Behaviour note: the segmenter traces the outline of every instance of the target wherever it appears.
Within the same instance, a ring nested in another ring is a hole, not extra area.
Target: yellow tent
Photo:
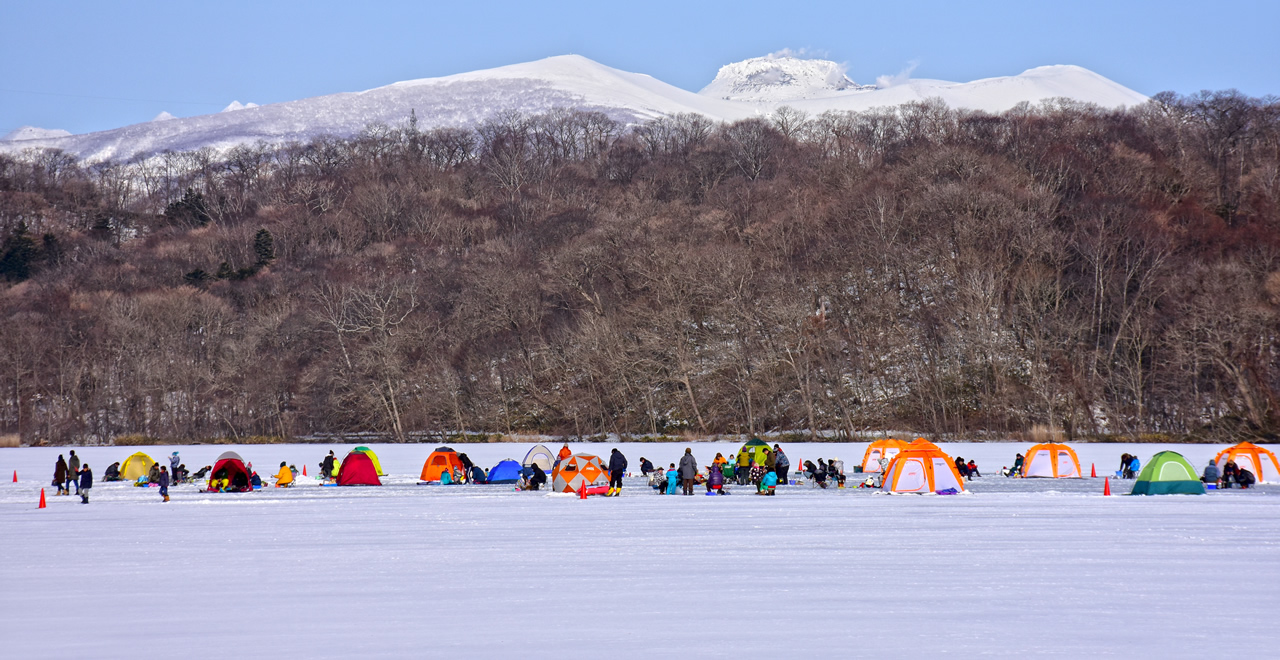
[[[874,473],[880,471],[879,461],[882,457],[890,460],[909,445],[905,442],[895,439],[885,439],[872,442],[867,448],[862,464],[862,473]]]
[[[369,456],[372,462],[378,476],[386,476],[386,474],[381,467],[379,459],[375,453],[369,448],[365,446],[358,446],[353,451],[364,453]]]
[[[1022,477],[1073,478],[1081,478],[1082,474],[1077,456],[1073,449],[1064,444],[1046,443],[1032,446],[1026,453],[1022,473]]]
[[[950,457],[936,448],[906,448],[895,456],[889,466],[882,485],[882,491],[898,493],[927,493],[953,489],[957,492],[965,491],[963,481]]]
[[[130,456],[121,464],[120,471],[121,479],[132,481],[148,475],[151,467],[157,462],[143,452],[136,452]]]

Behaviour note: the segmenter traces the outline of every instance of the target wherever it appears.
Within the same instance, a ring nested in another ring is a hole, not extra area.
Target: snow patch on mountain
[[[258,104],[250,102],[251,103],[242,104],[237,100],[233,100],[231,103],[220,111],[222,113],[231,112],[251,108],[259,107]]]
[[[784,102],[829,96],[848,90],[874,89],[873,86],[860,86],[846,76],[846,67],[833,61],[818,59],[804,59],[787,54],[781,55],[776,54],[724,65],[713,81],[699,92],[702,96],[735,101],[760,102]]]
[[[150,120],[152,122],[162,122],[175,120],[177,118],[175,116],[166,111],[162,111]]]
[[[0,137],[0,141],[19,141],[45,139],[51,139],[72,136],[70,132],[60,129],[47,129],[31,126],[22,126]]]

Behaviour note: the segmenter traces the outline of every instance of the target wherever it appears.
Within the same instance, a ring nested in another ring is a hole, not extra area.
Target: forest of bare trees
[[[595,112],[561,111],[534,117],[505,114],[472,130],[373,125],[356,138],[164,154],[134,163],[83,163],[55,150],[0,156],[0,433],[19,433],[24,442],[107,442],[124,435],[176,440],[373,432],[399,442],[460,432],[648,435],[789,432],[847,438],[888,428],[955,438],[1003,437],[1041,424],[1076,437],[1214,438],[1271,435],[1280,423],[1280,101],[1218,92],[1158,96],[1142,107],[1116,112],[1061,101],[992,115],[920,103],[879,111],[808,116],[785,107],[770,117],[720,125],[698,116],[674,116],[627,128]]]

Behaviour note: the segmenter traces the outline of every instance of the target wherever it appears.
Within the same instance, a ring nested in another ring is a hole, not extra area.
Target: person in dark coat
[[[158,480],[160,492],[162,498],[162,502],[169,502],[170,498],[169,497],[168,490],[171,479],[170,474],[165,466],[161,466]]]
[[[715,492],[718,494],[725,494],[723,487],[725,479],[720,465],[714,465],[707,467],[708,473],[706,484],[706,489],[708,493]]]
[[[81,497],[83,503],[87,504],[89,501],[89,494],[93,484],[93,475],[89,466],[86,463],[78,472],[77,492]]]
[[[697,463],[691,452],[691,448],[686,448],[685,452],[679,462],[679,475],[682,482],[684,495],[693,495],[693,489],[694,483],[697,473]]]
[[[158,484],[159,482],[160,468],[158,463],[153,463],[149,471],[148,476],[148,483]]]
[[[622,487],[623,478],[628,462],[624,455],[616,448],[612,448],[608,466],[610,476],[608,496],[614,496],[619,495]]]
[[[644,457],[640,457],[640,464],[642,475],[648,476],[650,472],[653,472],[655,468],[651,461],[650,461]]]
[[[530,466],[533,475],[529,478],[527,490],[539,490],[541,486],[547,483],[547,476],[544,470],[535,463]]]
[[[108,466],[104,474],[103,482],[120,481],[121,479],[119,470],[120,464],[118,461]]]
[[[68,483],[69,479],[68,474],[68,466],[63,456],[59,455],[55,465],[55,473],[51,484],[57,487],[57,495],[69,494]]]
[[[323,479],[328,480],[332,478],[333,470],[336,459],[334,453],[331,449],[329,453],[323,460],[320,465],[321,469],[321,475]]]
[[[67,470],[68,468],[67,478],[66,493],[70,495],[70,485],[76,485],[77,495],[79,492],[79,488],[77,480],[81,465],[80,460],[73,449],[69,451],[70,457],[67,462]]]
[[[779,485],[788,483],[788,475],[790,464],[788,458],[778,444],[774,444],[774,470],[777,476]]]
[[[471,471],[472,473],[473,463],[465,453],[461,453],[457,455],[459,460],[462,464],[463,468],[463,483],[470,483],[473,481]]]

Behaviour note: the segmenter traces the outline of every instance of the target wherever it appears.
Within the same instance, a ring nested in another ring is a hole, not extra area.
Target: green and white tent
[[[1154,455],[1146,464],[1134,485],[1131,495],[1196,494],[1206,494],[1204,484],[1197,478],[1195,470],[1179,452],[1163,451]]]

